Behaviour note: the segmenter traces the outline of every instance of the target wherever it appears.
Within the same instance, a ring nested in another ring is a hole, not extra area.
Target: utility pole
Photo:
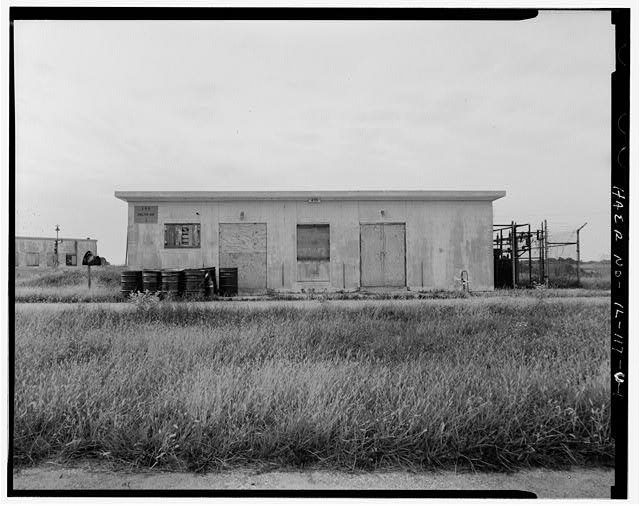
[[[544,283],[545,274],[544,271],[544,243],[543,224],[541,221],[541,226],[539,231],[536,232],[539,233],[539,238],[537,235],[538,244],[539,268],[539,283],[542,284]]]
[[[511,223],[511,249],[512,271],[512,286],[514,289],[517,287],[516,272],[517,250],[517,245],[516,228],[515,223],[513,220]]]
[[[577,229],[577,239],[576,243],[577,249],[577,287],[580,288],[580,230],[585,227],[587,224],[586,221],[582,226]]]
[[[548,250],[548,228],[547,221],[545,218],[544,223],[544,232],[545,264],[546,262],[545,271],[545,284],[548,288],[549,284],[549,273]]]
[[[532,246],[531,230],[531,226],[529,223],[528,227],[527,238],[528,247],[529,277],[529,287],[532,287],[532,250],[531,246]]]
[[[54,260],[54,266],[58,268],[59,262],[58,255],[59,231],[60,229],[58,224],[56,224],[56,229],[55,227],[56,234],[56,238],[54,250],[55,259]]]

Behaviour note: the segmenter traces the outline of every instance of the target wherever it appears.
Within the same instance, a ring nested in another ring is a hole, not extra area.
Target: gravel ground
[[[341,473],[322,470],[308,471],[273,471],[263,472],[247,469],[202,474],[167,472],[136,472],[114,471],[104,467],[86,464],[74,468],[53,464],[47,464],[42,466],[24,469],[13,473],[13,490],[89,490],[94,489],[117,490],[204,490],[429,490],[516,490],[533,492],[540,498],[610,498],[610,488],[614,483],[614,471],[610,469],[574,469],[567,471],[531,470],[511,474],[489,473],[457,473],[453,472],[431,473],[389,472],[355,473]]]

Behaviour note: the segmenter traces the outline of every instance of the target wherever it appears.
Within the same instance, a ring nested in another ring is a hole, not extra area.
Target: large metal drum
[[[145,292],[148,290],[149,292],[154,293],[160,291],[161,285],[161,270],[142,270],[142,287]]]
[[[206,269],[184,269],[184,297],[197,298],[204,296],[205,291],[205,279]]]
[[[177,269],[169,269],[161,271],[161,292],[164,297],[175,297],[179,296],[182,286],[181,279],[182,271]]]
[[[219,292],[221,296],[229,297],[234,296],[238,294],[238,270],[236,266],[232,268],[220,268],[219,273]]]
[[[128,298],[130,294],[142,290],[142,271],[136,270],[131,270],[127,271],[123,271],[121,274],[121,286],[120,290],[121,294],[124,298]]]

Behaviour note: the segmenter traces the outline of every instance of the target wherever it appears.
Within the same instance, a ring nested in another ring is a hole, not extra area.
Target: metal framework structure
[[[576,256],[577,286],[580,287],[580,230],[585,227],[587,222],[576,230],[577,240],[573,242],[552,242],[548,240],[549,234],[547,220],[543,220],[537,230],[532,231],[530,223],[517,223],[513,221],[509,224],[493,224],[494,266],[495,288],[512,288],[525,287],[532,288],[538,285],[549,286],[549,248],[572,245],[576,245]],[[521,270],[523,262],[528,268],[528,275],[525,283],[521,281]],[[536,276],[533,271],[533,262],[534,250],[536,254],[538,267]]]

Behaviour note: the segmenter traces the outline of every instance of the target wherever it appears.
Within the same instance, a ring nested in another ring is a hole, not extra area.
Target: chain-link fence
[[[539,227],[533,227],[529,224],[514,223],[495,226],[493,231],[495,288],[533,288],[537,287],[610,289],[610,261],[580,261],[580,270],[578,274],[579,233],[575,230],[566,230],[554,229],[543,222]]]

